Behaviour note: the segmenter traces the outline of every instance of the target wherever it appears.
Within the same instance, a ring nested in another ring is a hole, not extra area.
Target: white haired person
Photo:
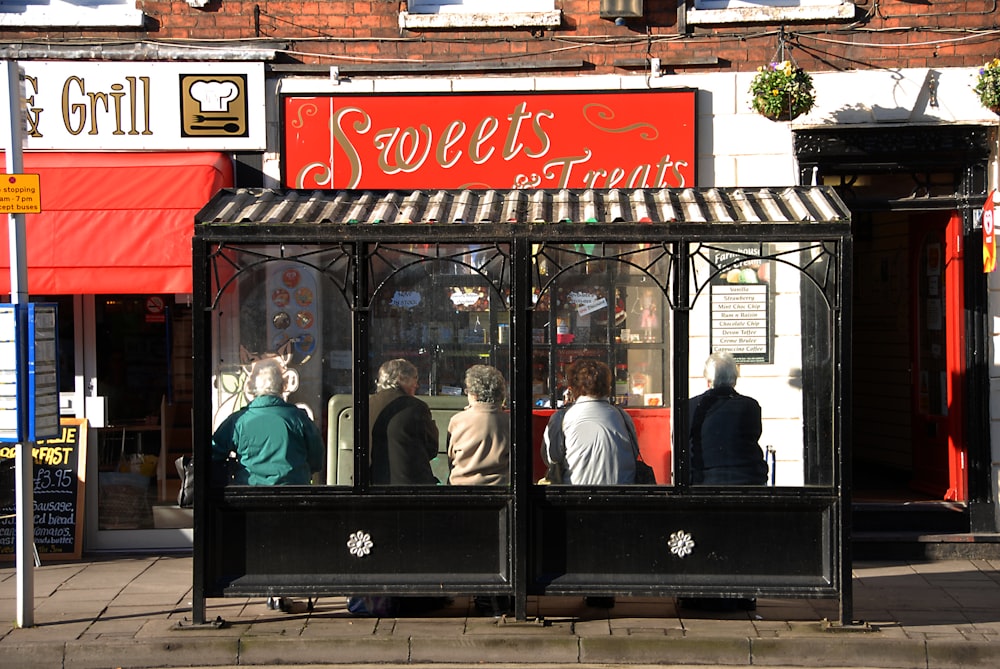
[[[231,483],[261,486],[310,484],[313,473],[321,470],[324,456],[323,440],[318,428],[303,409],[287,402],[284,398],[298,387],[298,374],[287,366],[287,358],[280,356],[266,356],[252,363],[245,391],[252,399],[249,405],[229,416],[214,433],[212,439],[212,463],[220,466],[229,459],[229,467],[234,471]],[[267,600],[267,609],[290,612],[292,604],[288,598],[271,596]],[[234,463],[231,457],[232,452],[236,455]]]
[[[689,402],[692,485],[764,485],[767,481],[768,469],[759,441],[762,432],[761,407],[753,398],[737,393],[735,387],[739,374],[739,367],[729,352],[717,352],[710,355],[704,364],[704,375],[709,389]]]
[[[303,409],[285,401],[284,395],[297,387],[297,376],[294,371],[288,369],[279,357],[265,357],[253,363],[247,384],[247,394],[253,398],[249,405],[231,415],[219,426],[212,438],[213,461],[224,462],[232,451],[236,454],[239,464],[235,483],[254,485],[301,485],[310,483],[312,474],[322,468],[324,453],[323,442],[319,430]]]
[[[507,396],[507,385],[503,374],[493,366],[480,364],[468,367],[464,379],[468,405],[449,420],[447,438],[447,449],[450,466],[449,483],[453,485],[488,485],[505,486],[509,484],[510,450],[510,418],[504,407]],[[511,610],[512,602],[506,596],[474,596],[474,605],[479,614],[499,617]]]
[[[695,485],[763,485],[767,483],[768,468],[758,441],[762,432],[761,407],[755,399],[736,393],[735,387],[739,374],[739,366],[729,352],[715,352],[710,355],[704,364],[704,375],[709,389],[689,402],[691,463],[691,482]],[[754,610],[757,606],[754,598],[680,598],[679,605],[683,608],[716,611]]]
[[[405,359],[394,359],[386,362],[379,368],[375,394],[369,399],[369,423],[371,438],[371,470],[373,483],[397,485],[427,484],[432,485],[439,483],[432,470],[430,461],[437,456],[439,433],[427,404],[415,396],[419,383],[417,367]]]
[[[506,397],[506,381],[499,370],[489,365],[474,365],[467,369],[465,376],[465,389],[469,405],[451,418],[448,427],[448,456],[451,466],[449,483],[453,485],[507,485],[509,480],[510,420],[504,408]]]

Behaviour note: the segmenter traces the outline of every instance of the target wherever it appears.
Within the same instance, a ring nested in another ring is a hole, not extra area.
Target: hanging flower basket
[[[755,111],[772,120],[779,121],[788,121],[808,112],[813,108],[815,101],[812,79],[809,74],[789,61],[785,60],[759,67],[749,89],[752,96],[751,106]]]
[[[973,90],[977,94],[982,105],[997,114],[1000,114],[1000,59],[994,58],[993,60],[985,64],[979,71]]]

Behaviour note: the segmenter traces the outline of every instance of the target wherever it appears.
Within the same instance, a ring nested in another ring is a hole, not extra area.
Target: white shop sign
[[[198,62],[134,62],[23,61],[19,64],[24,74],[25,150],[125,151],[152,150],[264,150],[265,144],[264,63]]]

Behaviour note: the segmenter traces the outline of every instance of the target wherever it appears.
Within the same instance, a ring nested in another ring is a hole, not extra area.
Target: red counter
[[[671,422],[671,412],[670,408],[626,407],[626,411],[632,418],[635,425],[643,460],[653,468],[656,474],[657,484],[672,485]],[[546,469],[541,456],[541,447],[545,428],[555,409],[534,409],[532,422],[533,442],[533,481],[545,477]]]

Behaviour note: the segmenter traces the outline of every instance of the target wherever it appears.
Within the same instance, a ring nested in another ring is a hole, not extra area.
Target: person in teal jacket
[[[311,483],[312,473],[321,471],[324,453],[323,443],[319,430],[303,409],[285,401],[282,396],[290,390],[285,378],[294,371],[286,369],[280,358],[272,357],[257,361],[251,371],[247,391],[253,398],[249,405],[229,416],[214,433],[212,442],[213,462],[223,462],[234,452],[239,463],[229,482],[256,486],[279,485],[299,485]]]

